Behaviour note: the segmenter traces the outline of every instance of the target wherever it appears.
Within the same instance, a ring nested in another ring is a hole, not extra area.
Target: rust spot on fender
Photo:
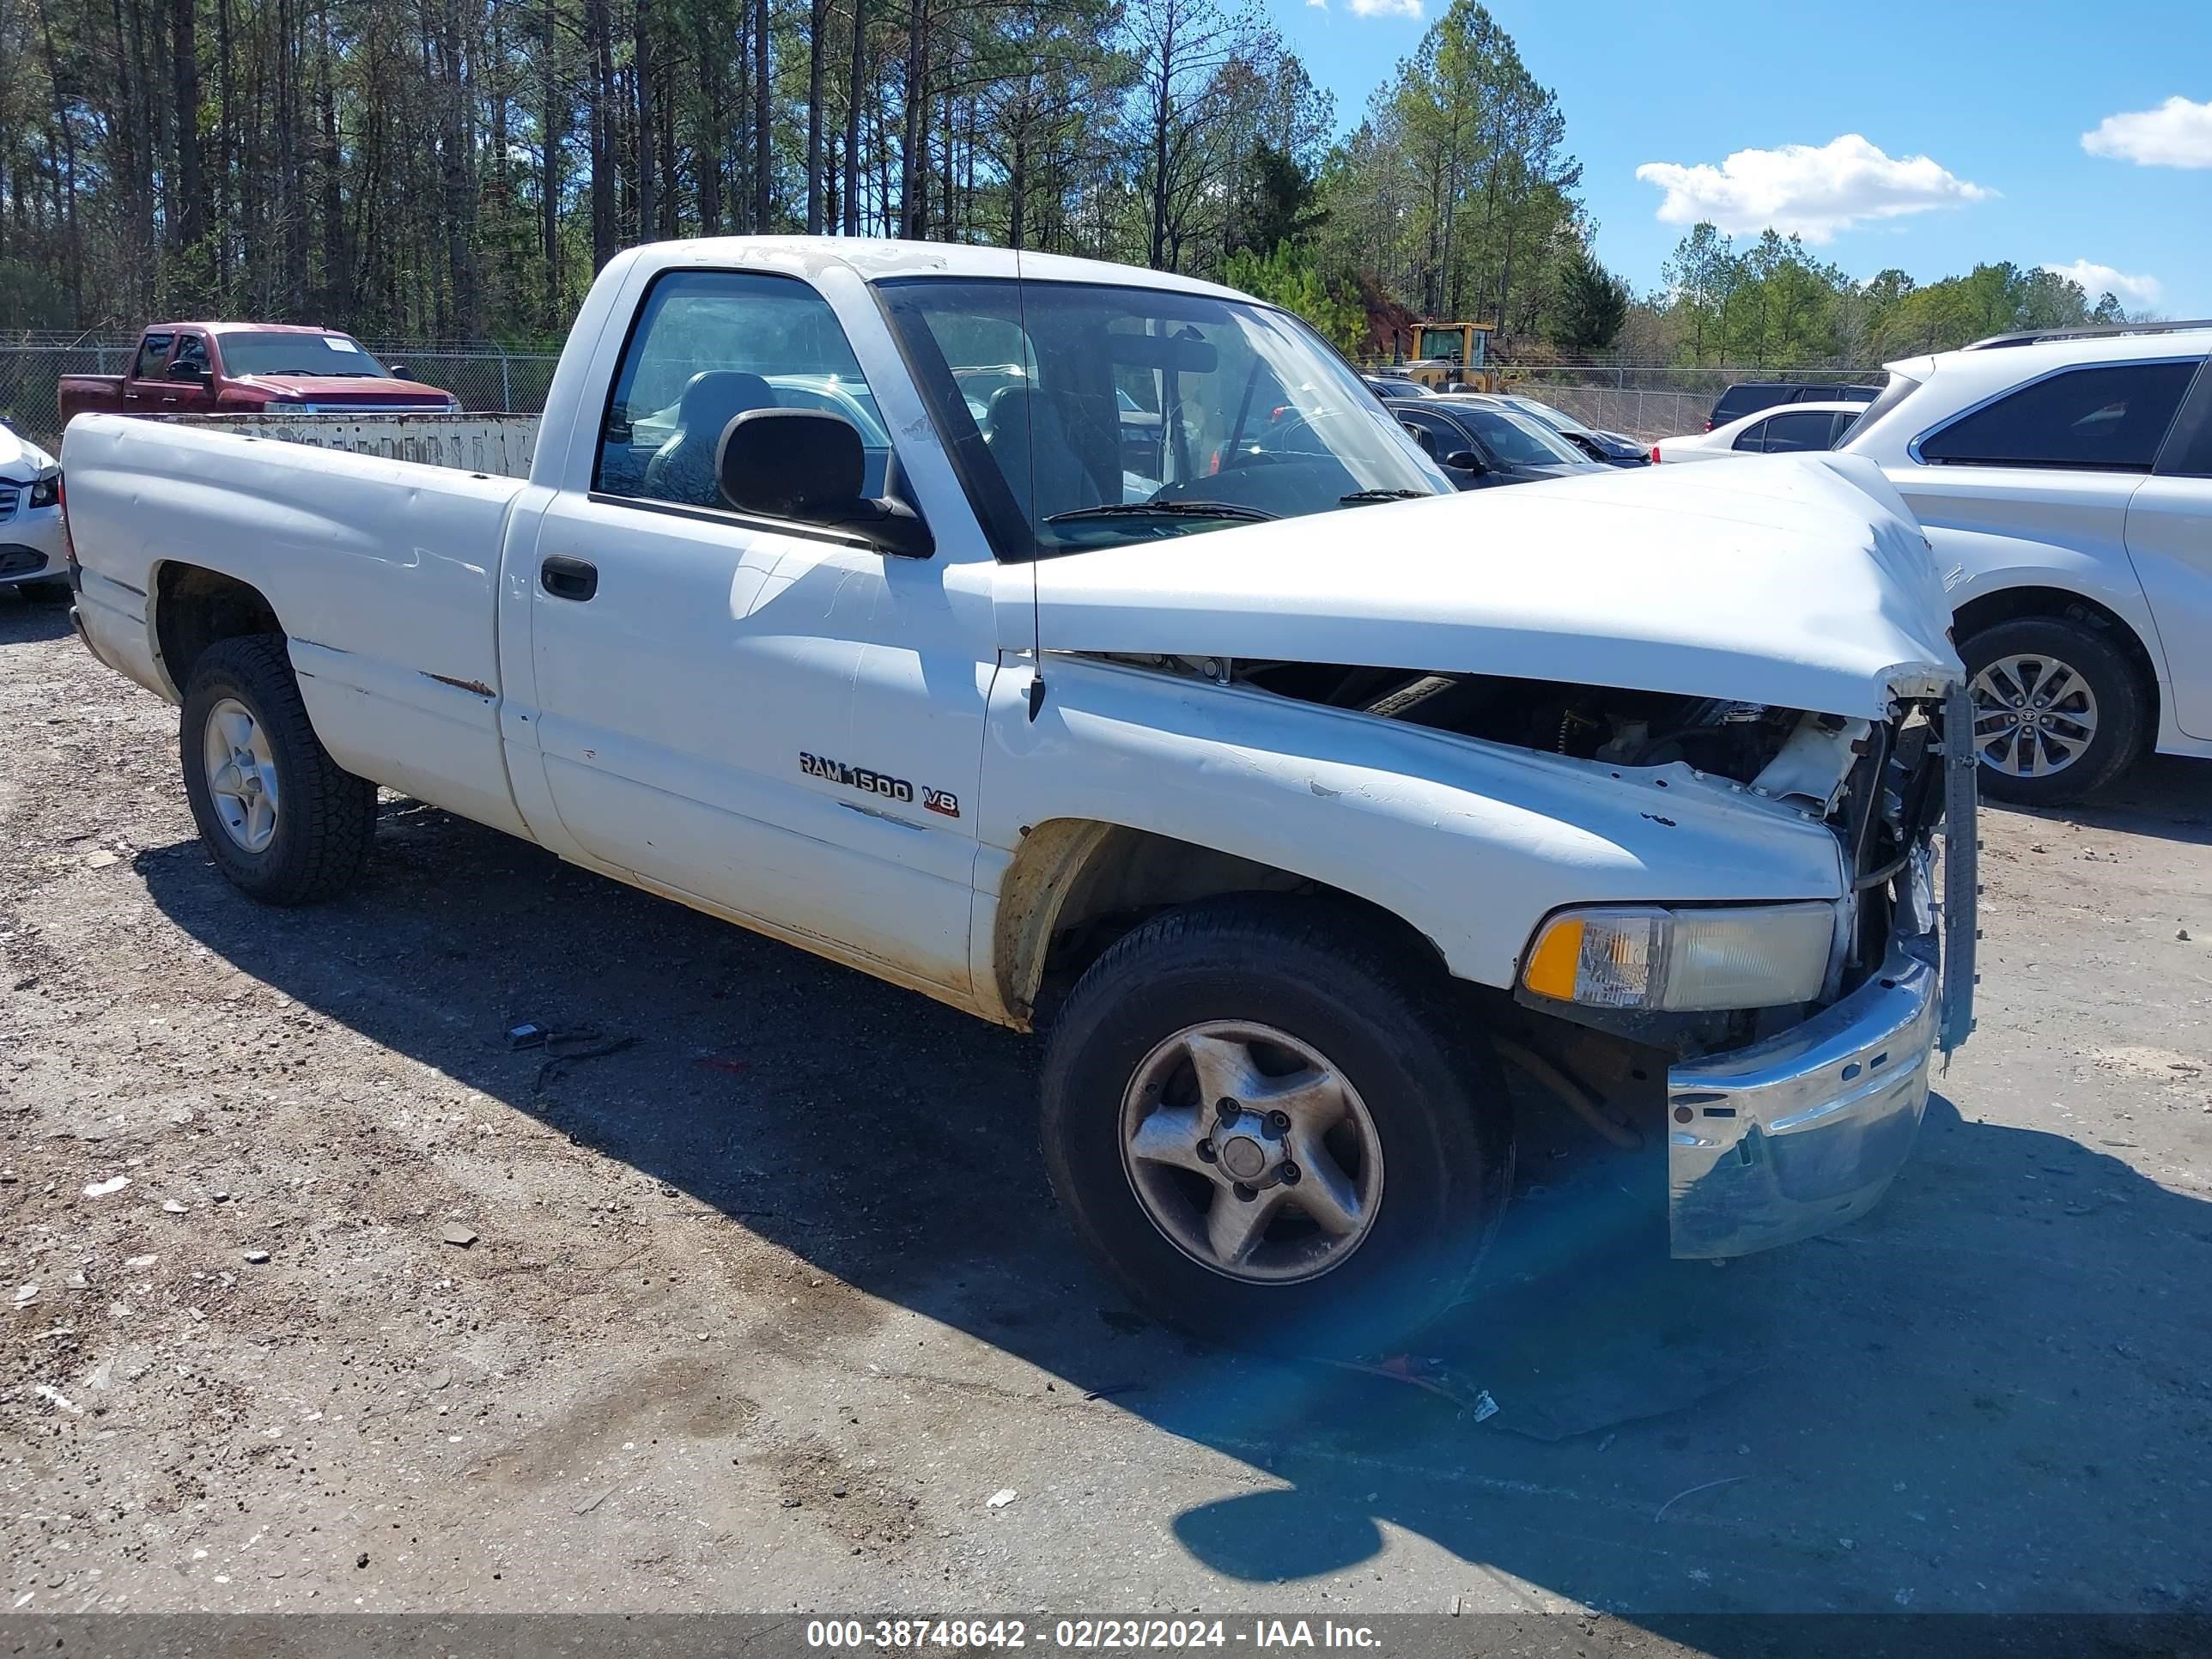
[[[441,684],[477,696],[489,701],[497,696],[492,689],[478,681],[459,678],[425,672],[425,677]]]

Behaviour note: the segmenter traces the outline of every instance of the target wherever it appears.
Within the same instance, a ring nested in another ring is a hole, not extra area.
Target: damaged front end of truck
[[[1149,585],[1144,550],[1046,562],[1037,573],[1042,637],[1066,643],[1060,658],[1175,683],[1194,712],[1217,690],[1224,738],[1252,723],[1240,768],[1263,779],[1285,768],[1277,709],[1325,710],[1295,769],[1338,810],[1323,820],[1287,793],[1277,807],[1344,838],[1345,855],[1315,876],[1391,907],[1428,933],[1460,978],[1494,989],[1492,1023],[1508,1053],[1571,1103],[1595,1103],[1631,1077],[1663,1113],[1673,1254],[1720,1258],[1793,1242],[1863,1214],[1905,1161],[1938,1065],[1972,1028],[1975,767],[1963,680],[1920,532],[1847,463],[1698,470],[1734,476],[1666,488],[1601,480],[1472,510],[1421,501],[1340,519],[1253,526],[1182,544],[1174,581]],[[1393,875],[1353,868],[1358,848],[1451,872],[1396,898]],[[1396,544],[1349,558],[1331,540],[1388,526]],[[1464,856],[1425,857],[1436,834],[1457,835]]]

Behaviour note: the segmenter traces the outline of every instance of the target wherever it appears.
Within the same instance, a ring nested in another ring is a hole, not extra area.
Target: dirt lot
[[[258,910],[222,884],[193,839],[176,775],[173,712],[94,665],[54,611],[0,596],[0,1004],[1,1541],[8,1605],[22,1609],[1304,1609],[1537,1608],[2202,1611],[2212,1605],[2203,1519],[2212,1509],[2212,767],[2154,763],[2106,809],[2075,818],[1990,814],[1982,1030],[1942,1081],[1913,1163],[1882,1207],[1842,1235],[1714,1271],[1591,1234],[1588,1192],[1647,1178],[1538,1138],[1487,1289],[1435,1343],[1448,1389],[1493,1395],[1487,1422],[1402,1381],[1209,1355],[1144,1325],[1079,1258],[1037,1171],[1030,1042],[592,876],[439,812],[390,802],[368,888],[315,912]],[[553,1073],[501,1034],[526,1018],[638,1041]]]

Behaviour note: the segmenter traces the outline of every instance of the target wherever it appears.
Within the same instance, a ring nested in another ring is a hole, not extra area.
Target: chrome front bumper
[[[1669,1068],[1668,1091],[1671,1254],[1677,1257],[1728,1257],[1782,1245],[1832,1229],[1868,1211],[1882,1194],[1910,1152],[1927,1101],[1942,1000],[1932,936],[1895,942],[1881,973],[1861,988],[1802,1024],[1753,1046]]]
[[[1753,1046],[1670,1067],[1668,1079],[1670,1253],[1677,1258],[1719,1258],[1748,1254],[1827,1231],[1865,1212],[1878,1201],[1909,1154],[1929,1097],[1934,1057],[1948,1057],[1972,1031],[1978,911],[1978,763],[1971,740],[1972,710],[1963,685],[1951,688],[1943,714],[1944,813],[1939,876],[1934,844],[1917,852],[1899,891],[1899,928],[1881,972],[1848,996],[1802,1024]]]

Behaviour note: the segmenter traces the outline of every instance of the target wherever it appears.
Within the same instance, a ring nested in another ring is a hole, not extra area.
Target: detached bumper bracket
[[[1937,1046],[1946,1058],[1972,1032],[1978,936],[1978,763],[1972,739],[1972,709],[1966,686],[1955,683],[1947,695],[1944,714],[1944,838],[1942,915],[1942,995]]]

